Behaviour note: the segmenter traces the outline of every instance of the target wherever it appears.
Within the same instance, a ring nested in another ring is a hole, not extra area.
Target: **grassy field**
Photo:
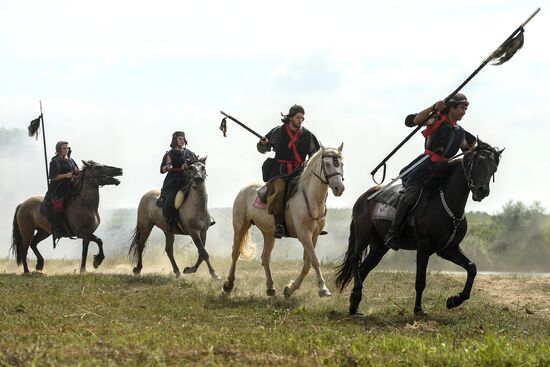
[[[429,316],[416,319],[412,314],[414,299],[414,273],[375,272],[366,280],[362,307],[365,317],[347,316],[349,289],[340,295],[333,286],[334,271],[331,265],[324,265],[324,275],[334,296],[326,299],[318,298],[314,277],[311,273],[292,299],[286,300],[281,296],[284,285],[296,276],[301,266],[299,262],[276,262],[271,268],[279,292],[276,298],[266,298],[264,273],[258,261],[242,261],[238,263],[236,284],[232,295],[228,297],[221,293],[222,281],[211,280],[204,266],[197,274],[176,278],[169,274],[167,259],[159,259],[160,268],[146,262],[143,271],[157,271],[137,277],[130,275],[130,265],[105,262],[100,271],[83,275],[72,273],[79,267],[77,261],[46,261],[46,274],[21,275],[12,262],[0,261],[0,365],[141,365],[145,366],[184,365],[277,365],[382,366],[391,365],[550,366],[550,279],[509,276],[478,276],[471,299],[458,308],[450,311],[445,308],[445,299],[461,290],[466,277],[430,272],[423,305]],[[214,259],[214,265],[221,276],[226,276],[230,261],[224,259]],[[190,265],[192,259],[188,258],[179,265]]]

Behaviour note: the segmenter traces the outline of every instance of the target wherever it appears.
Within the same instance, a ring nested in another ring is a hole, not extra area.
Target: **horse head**
[[[490,194],[490,181],[497,170],[501,154],[505,149],[499,150],[482,141],[478,138],[477,144],[475,148],[465,153],[463,160],[463,165],[468,187],[472,193],[472,197],[474,201],[481,201]]]
[[[114,177],[121,176],[123,173],[122,169],[117,167],[105,165],[90,160],[84,161],[82,161],[84,167],[82,168],[81,178],[85,178],[89,179],[98,186],[109,185],[116,185],[120,184],[120,180]]]
[[[345,189],[343,182],[344,179],[343,174],[343,158],[341,153],[343,149],[343,142],[337,149],[325,147],[321,144],[321,153],[320,175],[315,175],[318,177],[326,184],[330,187],[334,195],[338,197],[342,195]]]
[[[192,188],[196,190],[204,183],[207,176],[206,170],[206,166],[205,162],[208,157],[199,158],[190,160],[187,160],[187,167],[186,172],[192,185]]]

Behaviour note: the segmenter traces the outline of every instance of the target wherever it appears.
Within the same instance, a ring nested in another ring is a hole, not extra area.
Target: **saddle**
[[[265,204],[267,203],[268,186],[273,179],[278,178],[283,178],[287,181],[285,193],[285,207],[287,206],[287,202],[297,193],[298,183],[304,168],[303,166],[297,168],[289,174],[282,176],[278,176],[273,178],[267,182],[261,188],[257,190],[257,200],[261,201],[260,206],[257,207],[266,208]]]
[[[375,204],[372,220],[380,220],[393,221],[399,201],[403,193],[403,185],[397,185],[389,188],[379,195],[374,198]],[[433,195],[433,191],[423,187],[417,197],[414,204],[410,210],[405,221],[407,226],[411,227],[415,227],[415,218],[424,214],[429,200]]]

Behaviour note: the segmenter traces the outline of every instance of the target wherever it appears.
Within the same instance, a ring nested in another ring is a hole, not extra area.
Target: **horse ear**
[[[498,151],[497,154],[499,156],[499,158],[502,153],[506,148],[502,148],[504,149]]]
[[[88,167],[90,164],[90,162],[85,160],[82,160],[82,164],[86,167]]]
[[[206,155],[205,157],[201,158],[199,158],[199,161],[203,163],[204,164],[205,164],[207,157]]]
[[[338,148],[338,152],[341,153],[343,149],[344,143],[342,142],[340,146]]]
[[[481,145],[485,143],[479,138],[480,137],[476,135],[476,137],[477,145]]]
[[[319,143],[321,150],[324,150],[322,151],[326,150],[326,149],[320,141],[319,140]]]

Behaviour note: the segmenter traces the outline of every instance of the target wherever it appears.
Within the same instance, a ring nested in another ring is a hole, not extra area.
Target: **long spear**
[[[254,135],[260,139],[264,139],[264,137],[243,123],[239,121],[235,118],[228,114],[223,111],[220,111],[221,114],[225,116],[222,120],[220,127],[220,129],[222,132],[224,137],[226,137],[227,131],[227,118],[228,118],[236,123]]]
[[[45,132],[45,127],[43,114],[42,105],[41,101],[39,101],[40,107],[40,116],[37,118],[31,121],[28,127],[28,133],[30,137],[34,136],[36,140],[38,137],[38,130],[41,125],[42,132],[43,148],[44,154],[44,158],[46,177],[47,189],[51,196],[50,187],[50,183],[48,166],[47,155],[46,141]],[[51,220],[52,232],[52,239],[54,249],[56,245],[54,234],[55,232],[55,225],[53,220]]]
[[[479,65],[477,69],[450,94],[444,100],[446,104],[484,67],[490,62],[493,61],[492,65],[501,65],[511,59],[518,50],[523,46],[524,40],[524,27],[540,10],[540,6],[494,51]],[[418,130],[422,128],[427,121],[435,115],[435,110],[402,141],[379,163],[371,173],[374,182],[376,182],[374,176],[381,167],[384,167],[382,180],[381,180],[380,184],[384,182],[386,174],[386,163]]]

